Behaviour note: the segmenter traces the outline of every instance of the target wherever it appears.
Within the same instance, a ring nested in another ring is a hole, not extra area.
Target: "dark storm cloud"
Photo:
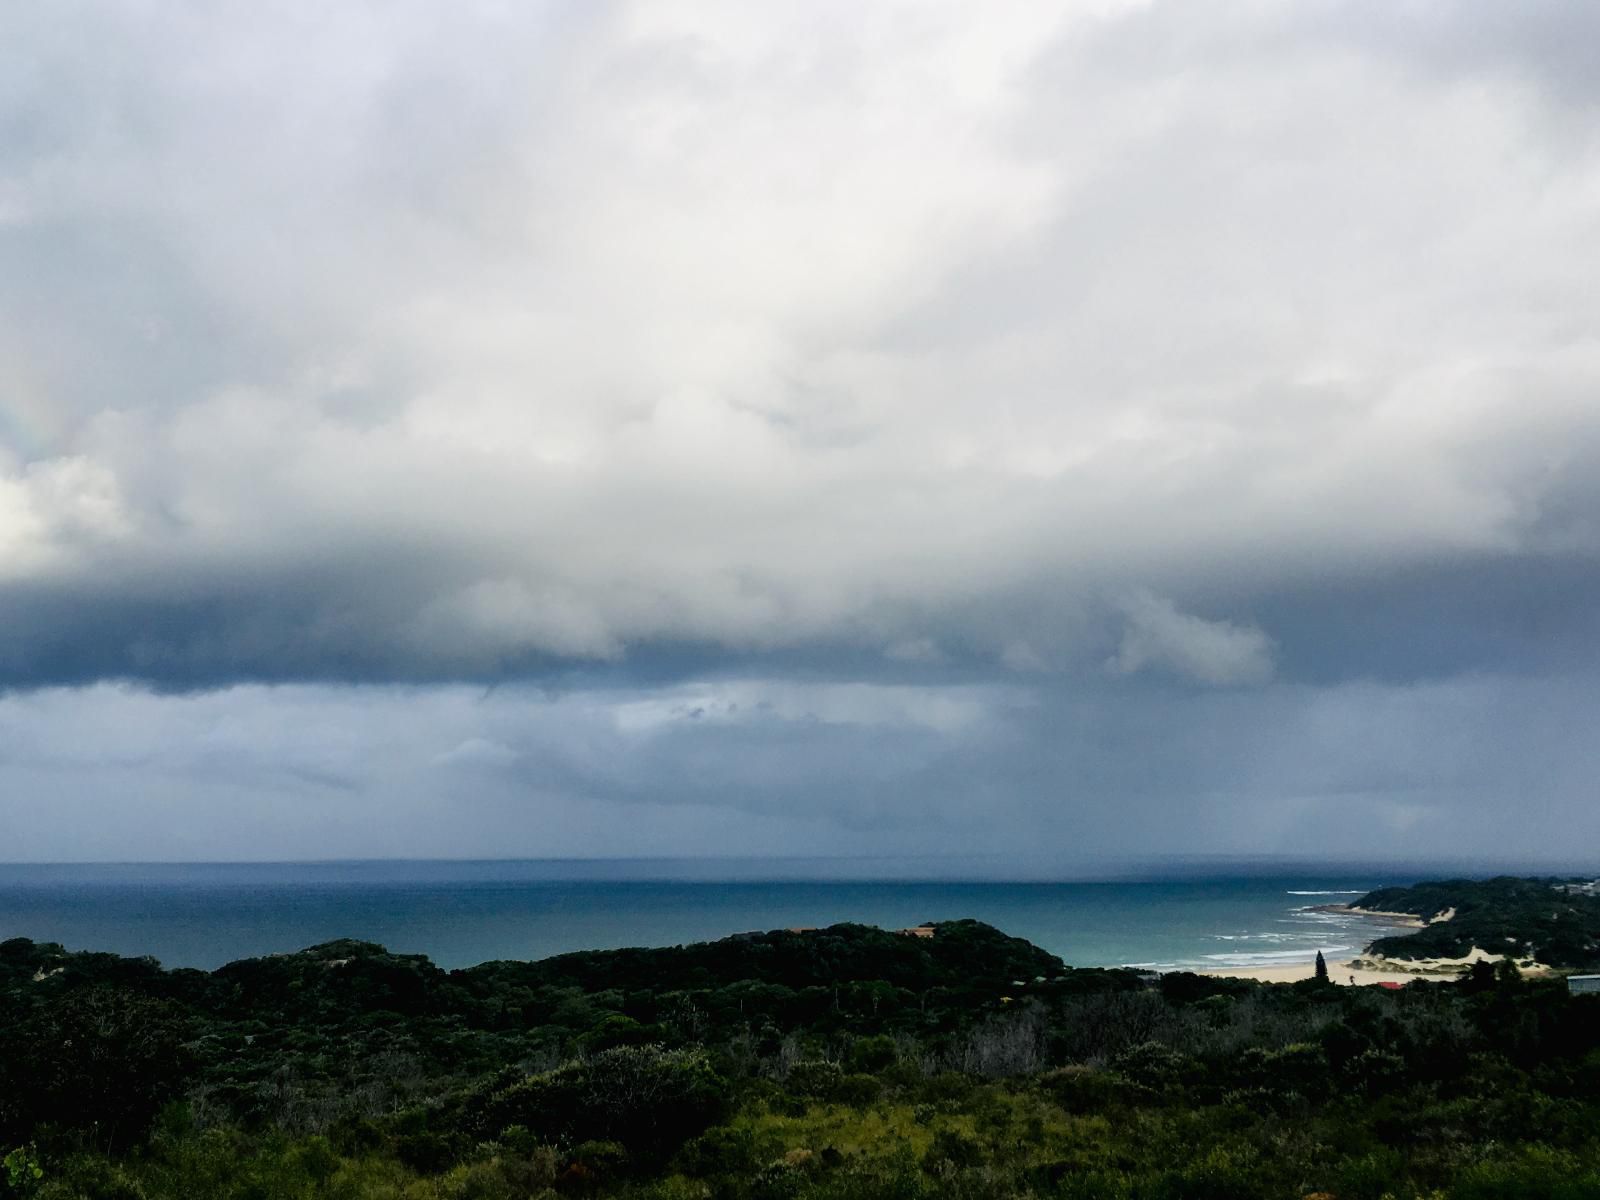
[[[1600,551],[1599,153],[1584,132],[1597,92],[1583,56],[1597,20],[1589,6],[1167,4],[842,6],[351,6],[316,14],[64,4],[0,16],[0,692],[40,739],[78,703],[108,740],[121,719],[147,730],[129,804],[206,845],[365,845],[376,795],[397,796],[393,846],[537,849],[536,826],[565,848],[725,834],[743,847],[1003,843],[1137,844],[1136,828],[1240,851],[1332,838],[1340,803],[1372,828],[1472,846],[1501,836],[1493,804],[1523,783],[1566,820],[1583,795],[1562,707],[1593,694]],[[0,783],[89,798],[111,765],[11,744]],[[411,707],[458,734],[404,780],[361,766]],[[209,739],[247,712],[252,735],[170,762],[163,739]],[[1432,750],[1408,750],[1359,716],[1375,704]],[[311,711],[351,734],[303,762]],[[343,798],[301,834],[293,819],[331,793]]]

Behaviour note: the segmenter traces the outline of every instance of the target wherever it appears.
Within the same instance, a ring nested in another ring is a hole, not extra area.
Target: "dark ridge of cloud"
[[[1468,673],[1547,676],[1600,675],[1600,561],[1587,556],[1508,556],[1461,563],[1413,564],[1361,578],[1336,577],[1253,597],[1252,612],[1278,637],[1284,677],[1317,685],[1362,678],[1402,683]]]
[[[1406,566],[1357,578],[1341,575],[1238,593],[1207,586],[1182,608],[1161,596],[1149,601],[1173,620],[1219,631],[1192,652],[1162,639],[1187,633],[1151,631],[1119,597],[1077,602],[1065,629],[1051,626],[1054,593],[1039,591],[1000,604],[1034,640],[1013,656],[986,616],[934,614],[909,626],[897,641],[878,623],[849,642],[822,637],[771,647],[733,647],[711,640],[644,640],[603,659],[486,647],[450,654],[418,643],[413,633],[415,607],[391,606],[403,593],[368,600],[361,586],[384,587],[383,572],[343,580],[274,578],[255,590],[230,579],[228,591],[190,598],[102,596],[40,590],[8,596],[6,627],[0,634],[0,689],[77,686],[103,679],[131,680],[165,693],[208,690],[244,683],[408,684],[465,682],[489,686],[531,680],[548,689],[663,686],[709,676],[773,675],[816,682],[857,680],[937,686],[998,679],[1032,682],[1042,675],[1080,679],[1155,671],[1170,682],[1202,687],[1278,679],[1322,685],[1367,678],[1403,683],[1475,672],[1541,675],[1600,672],[1600,563],[1588,558],[1508,556],[1469,562]]]

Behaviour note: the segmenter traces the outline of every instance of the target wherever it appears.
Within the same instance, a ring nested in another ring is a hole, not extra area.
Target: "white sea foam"
[[[1218,967],[1245,968],[1287,965],[1314,961],[1314,951],[1309,948],[1286,951],[1265,951],[1249,953],[1219,954],[1204,955],[1204,966],[1214,969]],[[1354,952],[1355,947],[1347,945],[1326,945],[1318,947],[1329,960]]]
[[[1330,928],[1339,929],[1353,929],[1363,926],[1361,917],[1330,914],[1307,913],[1298,914],[1285,923],[1297,926],[1306,931],[1325,931]]]
[[[1220,934],[1209,935],[1209,940],[1263,943],[1272,945],[1307,944],[1317,945],[1331,932],[1317,923],[1317,927],[1294,932],[1260,932],[1240,935]]]
[[[1363,889],[1336,889],[1332,890],[1288,890],[1285,894],[1304,896],[1327,895],[1357,895],[1364,894]]]

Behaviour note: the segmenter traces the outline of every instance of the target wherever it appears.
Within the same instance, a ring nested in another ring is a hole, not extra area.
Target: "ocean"
[[[1359,918],[1313,911],[1317,905],[1351,900],[1366,890],[1422,877],[1410,874],[1293,872],[1080,881],[918,878],[915,865],[851,860],[364,862],[298,864],[184,864],[0,865],[0,940],[22,936],[72,948],[154,957],[166,966],[210,969],[236,959],[292,951],[341,936],[377,942],[397,952],[426,954],[442,967],[456,968],[494,959],[535,959],[573,950],[670,945],[713,939],[744,931],[855,922],[897,928],[928,921],[972,917],[1034,942],[1076,966],[1133,965],[1156,969],[1259,966],[1309,961],[1320,949],[1331,962],[1350,956],[1383,931]]]

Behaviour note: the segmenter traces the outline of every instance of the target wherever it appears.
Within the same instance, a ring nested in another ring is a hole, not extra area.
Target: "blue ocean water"
[[[719,865],[660,862],[364,862],[308,864],[0,865],[0,939],[22,936],[71,948],[153,956],[167,966],[213,968],[234,959],[291,951],[342,936],[377,942],[399,952],[425,953],[447,969],[494,959],[535,959],[571,950],[682,944],[750,930],[856,922],[899,928],[924,921],[974,917],[1034,942],[1074,965],[1140,965],[1160,968],[1244,966],[1309,961],[1319,949],[1336,962],[1383,932],[1360,918],[1310,911],[1313,905],[1344,901],[1374,887],[1411,880],[1411,875],[1297,873],[1073,882],[906,878],[906,870],[821,863],[783,867],[728,860]]]

